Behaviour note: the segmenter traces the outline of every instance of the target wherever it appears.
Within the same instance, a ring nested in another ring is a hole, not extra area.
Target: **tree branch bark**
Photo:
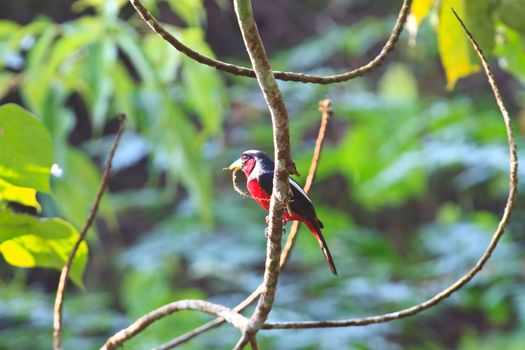
[[[243,39],[260,87],[270,111],[272,123],[275,163],[272,194],[269,211],[269,233],[267,243],[267,250],[262,292],[255,310],[244,331],[243,336],[235,349],[242,349],[257,332],[264,323],[273,305],[280,269],[281,240],[283,228],[283,213],[290,200],[289,174],[298,174],[291,156],[288,113],[278,86],[275,79],[254,19],[250,0],[234,0],[234,7]]]
[[[225,320],[243,332],[248,321],[248,319],[229,308],[203,300],[181,300],[165,305],[141,317],[130,326],[120,331],[108,339],[104,345],[99,350],[111,350],[120,346],[126,341],[132,338],[136,335],[141,332],[155,321],[179,311],[188,310],[200,311],[206,313],[218,316]]]
[[[293,81],[305,83],[326,84],[344,82],[365,75],[382,64],[382,63],[393,50],[397,43],[408,16],[412,0],[404,0],[396,21],[389,38],[384,45],[379,53],[370,61],[364,65],[347,72],[339,74],[326,76],[318,76],[301,73],[274,71],[274,78],[285,81]],[[139,0],[129,0],[137,12],[153,31],[159,35],[174,48],[197,62],[234,75],[256,78],[256,74],[254,70],[248,68],[227,63],[204,55],[197,52],[185,45],[162,26],[150,13]]]

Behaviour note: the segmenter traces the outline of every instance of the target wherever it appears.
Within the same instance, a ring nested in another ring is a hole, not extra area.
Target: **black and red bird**
[[[256,150],[250,150],[242,153],[239,159],[226,168],[230,170],[242,170],[246,176],[248,190],[253,199],[262,207],[267,211],[269,210],[274,172],[274,163],[264,152]],[[337,271],[330,252],[321,232],[323,225],[317,216],[311,200],[297,182],[290,178],[290,186],[292,194],[291,204],[290,202],[291,215],[287,212],[284,213],[283,218],[286,222],[296,220],[304,223],[318,241],[327,262],[332,272],[337,276]]]

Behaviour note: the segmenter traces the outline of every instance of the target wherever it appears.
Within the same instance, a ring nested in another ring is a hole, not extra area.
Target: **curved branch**
[[[414,315],[437,304],[452,294],[460,289],[472,279],[484,266],[491,256],[499,241],[503,234],[515,204],[518,185],[517,168],[518,168],[517,147],[514,139],[509,115],[505,107],[491,71],[481,49],[456,12],[452,10],[463,28],[480,59],[489,83],[503,118],[506,130],[509,147],[509,191],[503,215],[487,248],[482,256],[472,268],[462,277],[449,287],[424,302],[409,308],[399,311],[371,317],[342,320],[316,321],[270,323],[264,325],[263,329],[293,329],[360,326],[378,323],[382,323],[403,318]]]
[[[68,276],[76,253],[81,243],[84,239],[95,218],[104,192],[107,186],[112,165],[112,161],[116,151],[119,141],[124,130],[125,114],[119,114],[119,127],[113,144],[106,162],[100,185],[96,195],[95,200],[77,240],[69,254],[67,261],[61,272],[57,289],[54,307],[53,338],[53,350],[61,350],[62,314],[65,290],[67,286]]]
[[[200,311],[206,313],[218,316],[230,323],[243,332],[248,319],[229,308],[203,300],[181,300],[163,306],[141,317],[130,326],[120,331],[108,339],[104,345],[99,350],[111,350],[122,345],[126,341],[132,338],[136,335],[141,332],[155,321],[179,311],[188,310]]]
[[[319,111],[322,113],[321,122],[309,170],[304,188],[305,193],[308,193],[312,185],[318,165],[325,137],[328,120],[332,117],[331,100],[326,99],[319,102]],[[218,318],[205,324],[156,348],[154,350],[166,350],[174,348],[189,341],[195,337],[208,331],[224,323],[224,319]],[[280,263],[281,270],[287,262],[297,237],[298,230],[300,226],[300,222],[294,220],[286,242],[281,253]],[[262,290],[262,283],[255,291],[233,309],[234,311],[239,312],[243,310],[258,298]]]
[[[326,76],[318,76],[301,73],[277,71],[273,72],[276,79],[287,81],[293,81],[305,83],[326,84],[344,82],[364,75],[381,65],[382,63],[393,50],[397,43],[408,16],[412,0],[404,0],[396,21],[389,38],[384,45],[379,53],[370,61],[364,65],[347,72],[339,74]],[[199,53],[185,45],[162,26],[150,13],[139,0],[129,0],[137,12],[153,31],[159,35],[173,47],[190,58],[202,64],[207,65],[221,71],[235,75],[256,78],[254,70],[244,67],[224,62]]]

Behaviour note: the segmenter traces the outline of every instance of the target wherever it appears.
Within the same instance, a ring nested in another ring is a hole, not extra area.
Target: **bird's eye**
[[[246,155],[241,155],[241,160],[244,162],[248,160],[249,158],[250,160],[250,156]]]

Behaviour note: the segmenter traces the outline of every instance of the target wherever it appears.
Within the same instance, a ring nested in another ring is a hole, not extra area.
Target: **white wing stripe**
[[[290,178],[290,182],[291,186],[292,186],[298,190],[301,194],[303,194],[306,199],[311,203],[313,203],[312,202],[308,196],[298,183],[294,180]]]

